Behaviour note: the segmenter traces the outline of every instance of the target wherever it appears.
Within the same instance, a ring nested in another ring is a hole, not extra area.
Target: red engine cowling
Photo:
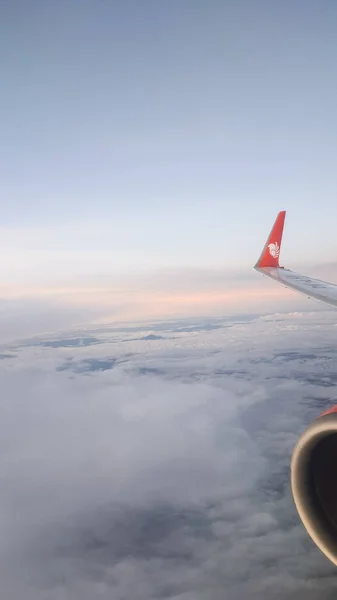
[[[337,566],[337,404],[313,422],[301,436],[294,450],[291,463],[291,485],[296,508],[303,523],[310,536],[323,553]]]

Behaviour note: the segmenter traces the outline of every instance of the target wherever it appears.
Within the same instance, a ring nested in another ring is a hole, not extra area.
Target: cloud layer
[[[88,599],[152,600],[162,598],[185,600],[300,599],[328,599],[334,597],[337,590],[333,567],[316,549],[298,520],[289,489],[289,460],[298,435],[312,419],[336,398],[334,312],[277,314],[258,318],[155,324],[150,327],[98,328],[73,335],[55,336],[8,348],[0,363],[2,386],[0,433],[1,446],[0,471],[0,574],[5,600]]]

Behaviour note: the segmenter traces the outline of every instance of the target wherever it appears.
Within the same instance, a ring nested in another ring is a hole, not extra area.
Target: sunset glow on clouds
[[[0,263],[0,302],[2,306],[0,313],[0,335],[13,337],[18,335],[21,326],[24,334],[42,333],[63,325],[67,327],[94,323],[141,320],[157,318],[208,316],[219,316],[249,313],[259,314],[276,310],[312,310],[313,304],[307,300],[255,273],[252,268],[263,242],[257,239],[252,251],[246,252],[246,246],[236,247],[236,263],[232,261],[226,240],[219,236],[218,248],[199,247],[195,240],[188,252],[182,251],[183,237],[176,237],[164,248],[158,241],[158,232],[151,238],[149,230],[138,230],[132,223],[128,236],[123,228],[120,232],[114,223],[79,223],[42,228],[2,228],[0,239],[0,252],[7,258]],[[336,266],[326,264],[324,268],[301,266],[302,272],[319,276],[321,271],[330,282],[336,277]],[[10,305],[10,314],[4,317]],[[16,327],[11,330],[11,321]],[[166,232],[168,241],[170,232]],[[142,235],[145,241],[141,244]]]
[[[31,335],[53,330],[58,326],[65,327],[89,324],[153,319],[157,318],[238,315],[246,313],[257,314],[278,310],[311,310],[316,308],[313,304],[290,291],[262,278],[258,274],[249,272],[247,276],[219,270],[187,270],[148,273],[135,276],[93,278],[95,282],[75,280],[57,284],[1,284],[0,289],[0,334],[5,339],[19,336],[20,327],[25,334]]]

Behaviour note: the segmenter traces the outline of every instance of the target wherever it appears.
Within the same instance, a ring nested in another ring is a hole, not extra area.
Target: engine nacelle
[[[310,536],[323,553],[337,566],[337,404],[315,420],[301,436],[293,453],[291,464],[291,485],[295,504],[301,519]]]

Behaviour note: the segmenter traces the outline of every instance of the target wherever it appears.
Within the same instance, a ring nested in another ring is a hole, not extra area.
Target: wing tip
[[[279,261],[285,218],[286,214],[286,210],[281,210],[278,214],[259,258],[254,267],[255,270],[260,270],[261,268],[270,267],[280,268]]]

